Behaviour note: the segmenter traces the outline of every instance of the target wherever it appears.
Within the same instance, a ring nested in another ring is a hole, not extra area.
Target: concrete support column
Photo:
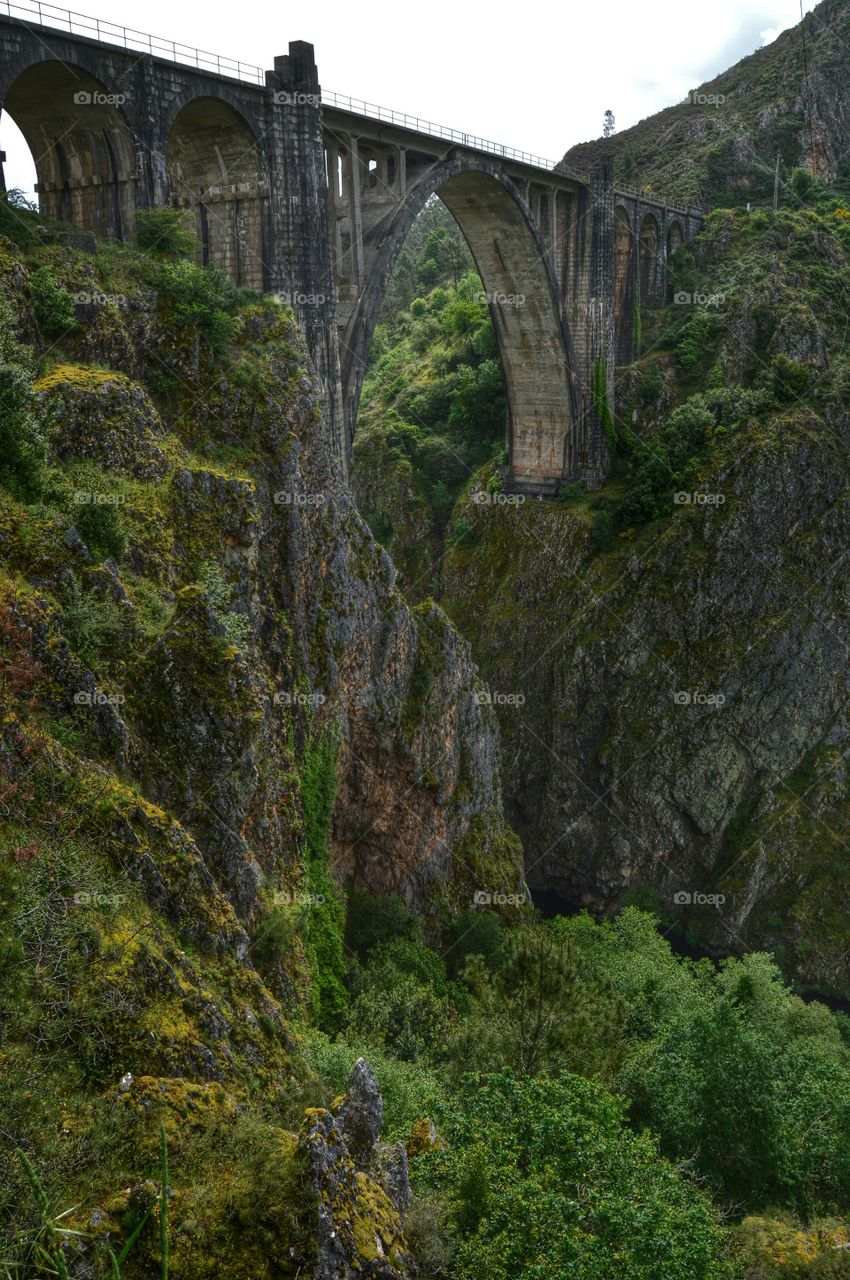
[[[356,283],[358,294],[362,287],[364,276],[363,264],[362,213],[361,196],[363,175],[357,137],[351,136],[348,155],[349,189],[349,221],[351,237],[351,275]]]
[[[344,470],[347,464],[340,385],[339,359],[329,225],[328,183],[320,103],[320,89],[312,44],[291,42],[288,55],[275,58],[274,70],[266,73],[271,125],[265,138],[269,151],[271,188],[270,241],[267,267],[268,287],[288,293],[302,325],[321,390],[333,453]]]
[[[613,305],[615,268],[614,257],[614,205],[613,162],[607,158],[593,170],[590,181],[592,220],[588,318],[589,324],[588,365],[584,374],[583,420],[584,430],[581,451],[581,468],[589,483],[600,483],[609,465],[608,450],[602,428],[602,404],[595,404],[595,392],[601,380],[608,411],[613,413],[614,397],[614,328]]]

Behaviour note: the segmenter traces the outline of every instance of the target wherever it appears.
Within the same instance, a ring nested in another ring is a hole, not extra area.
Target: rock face
[[[378,1146],[384,1109],[377,1081],[366,1062],[360,1058],[353,1068],[345,1097],[330,1110],[316,1109],[307,1113],[300,1135],[300,1147],[308,1161],[318,1221],[317,1230],[318,1253],[314,1273],[315,1280],[347,1280],[364,1275],[375,1280],[403,1280],[414,1273],[401,1231],[410,1196],[406,1157],[402,1160],[395,1148],[388,1148],[383,1158]]]
[[[243,923],[250,924],[262,883],[280,885],[298,875],[303,828],[298,787],[291,782],[306,739],[333,745],[336,785],[332,800],[331,847],[334,876],[375,892],[398,891],[422,911],[472,896],[468,868],[472,856],[499,866],[500,888],[513,889],[521,878],[519,846],[502,819],[496,724],[489,708],[474,701],[477,677],[468,648],[435,605],[409,608],[395,585],[395,568],[371,537],[334,467],[294,321],[279,308],[256,306],[242,315],[232,357],[257,370],[252,388],[187,332],[161,331],[155,296],[141,289],[108,319],[98,315],[76,340],[87,361],[100,358],[99,324],[114,372],[66,363],[38,383],[37,404],[54,458],[73,467],[97,464],[127,535],[121,567],[91,569],[92,552],[76,529],[65,528],[61,552],[40,555],[40,583],[59,598],[84,580],[84,591],[121,597],[123,659],[111,660],[112,700],[98,713],[149,801],[175,813]],[[177,391],[156,409],[144,382],[171,379]],[[25,316],[27,277],[15,261],[12,279]],[[92,715],[77,707],[70,714],[92,732]],[[238,460],[222,464],[204,459],[218,450]],[[145,612],[153,606],[159,620],[151,627]],[[104,736],[98,754],[115,754]],[[93,677],[83,672],[80,686],[85,692]]]
[[[844,562],[850,534],[850,461],[847,438],[800,425],[796,434],[711,477],[705,486],[726,496],[722,509],[685,508],[655,542],[623,556],[608,574],[590,558],[587,526],[564,511],[541,511],[533,524],[505,512],[497,543],[464,564],[455,558],[452,587],[455,617],[473,636],[490,687],[525,702],[501,704],[508,812],[524,840],[529,881],[599,910],[613,906],[634,886],[654,886],[664,906],[724,950],[784,942],[791,958],[813,912],[835,919],[829,905],[836,892],[832,833],[846,831],[848,786],[842,758],[850,743],[847,690],[850,593]],[[799,953],[792,962],[810,980],[844,987],[848,976],[841,962],[843,934],[824,929],[818,959]],[[696,903],[699,893],[725,895],[724,909]],[[802,807],[788,804],[789,791],[804,796]]]
[[[807,272],[825,267],[844,294],[848,246],[816,215],[779,214],[767,240],[748,250],[748,215],[713,214],[690,269],[708,291],[722,286],[726,304],[704,357],[726,401],[722,421],[711,415],[682,480],[661,462],[667,505],[663,517],[595,549],[592,507],[533,504],[521,510],[476,508],[473,497],[459,514],[477,527],[474,547],[453,549],[447,561],[445,606],[473,647],[500,718],[508,815],[523,839],[529,883],[561,895],[563,905],[609,912],[630,899],[652,905],[716,953],[767,948],[780,957],[788,974],[809,987],[850,992],[846,901],[850,880],[850,787],[845,759],[850,745],[850,594],[846,565],[850,533],[850,423],[846,407],[843,313],[814,297]],[[671,411],[688,396],[669,348],[651,359],[659,397],[649,406],[637,395],[650,361],[622,372],[616,418],[658,449],[676,425]],[[733,402],[747,389],[768,389],[790,370],[800,385],[770,401],[771,409],[737,416]]]

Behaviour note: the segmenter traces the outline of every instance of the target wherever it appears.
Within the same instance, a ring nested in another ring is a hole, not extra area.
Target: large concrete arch
[[[48,57],[21,58],[13,76],[6,69],[2,107],[16,123],[27,142],[36,165],[40,209],[46,217],[67,221],[102,236],[129,238],[135,226],[137,167],[136,144],[133,131],[123,111],[126,95],[81,64]]]
[[[509,405],[507,438],[510,472],[516,487],[537,491],[558,487],[564,476],[576,472],[580,394],[567,324],[560,311],[558,292],[547,250],[521,191],[496,164],[464,157],[445,160],[430,167],[386,217],[363,235],[363,283],[341,334],[341,363],[345,410],[350,446],[369,350],[389,278],[412,224],[433,194],[439,195],[453,215],[465,237],[482,280],[498,340]],[[366,168],[366,183],[375,170]]]
[[[221,95],[184,95],[185,101],[175,104],[165,146],[166,185],[172,204],[193,210],[199,242],[199,261],[219,267],[238,284],[262,290],[266,277],[264,246],[264,202],[269,192],[267,167],[256,132],[241,112]]]
[[[674,219],[669,222],[667,230],[667,258],[672,257],[684,242],[685,238],[684,232],[681,223],[678,219]]]
[[[663,261],[661,232],[658,220],[652,212],[646,212],[640,223],[638,242],[638,273],[641,305],[654,305],[663,299],[659,295],[659,283],[663,276]]]
[[[615,357],[618,364],[627,363],[633,356],[634,312],[636,302],[634,272],[634,235],[629,213],[621,202],[614,207],[614,303]]]

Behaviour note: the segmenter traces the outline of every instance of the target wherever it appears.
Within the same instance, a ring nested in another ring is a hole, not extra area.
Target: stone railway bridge
[[[390,275],[411,225],[428,200],[437,193],[454,215],[477,263],[498,337],[508,399],[508,483],[517,490],[552,495],[569,479],[597,484],[606,471],[607,454],[598,414],[601,393],[612,396],[614,364],[632,359],[635,308],[665,301],[667,257],[701,227],[701,211],[668,205],[640,191],[615,190],[609,162],[585,179],[533,156],[359,102],[321,93],[311,44],[296,41],[266,72],[30,0],[0,0],[0,106],[19,126],[35,159],[41,212],[104,236],[130,238],[138,209],[175,204],[193,211],[198,231],[200,261],[217,265],[240,285],[284,294],[299,315],[322,386],[336,454],[347,465],[368,353]]]

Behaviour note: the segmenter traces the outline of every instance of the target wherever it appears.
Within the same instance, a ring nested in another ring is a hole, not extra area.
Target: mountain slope
[[[750,201],[763,205],[772,199],[776,156],[781,154],[785,176],[794,166],[805,165],[828,181],[847,176],[850,147],[850,9],[844,0],[823,0],[803,22],[698,89],[683,103],[672,106],[607,140],[600,139],[576,145],[565,154],[562,164],[584,174],[605,155],[613,156],[617,181],[647,188],[669,198],[709,206]]]

